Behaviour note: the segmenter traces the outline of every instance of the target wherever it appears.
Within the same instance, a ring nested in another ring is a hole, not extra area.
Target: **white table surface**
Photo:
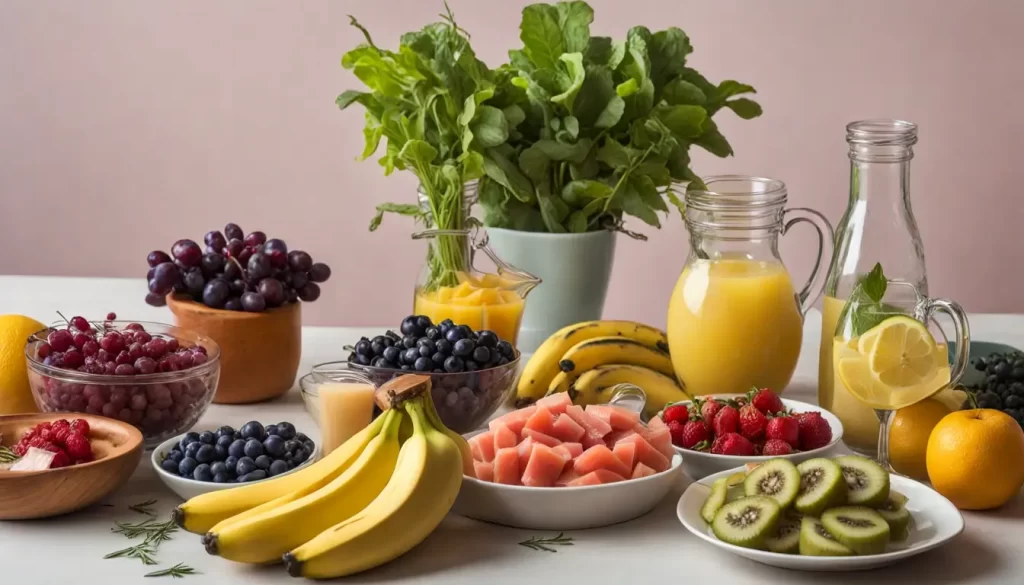
[[[606,528],[570,532],[575,544],[552,555],[516,545],[537,532],[490,525],[450,514],[425,542],[389,565],[343,580],[352,583],[437,583],[445,585],[499,583],[616,584],[637,582],[736,585],[829,583],[833,584],[888,583],[967,584],[1024,583],[1024,498],[1019,497],[998,512],[965,513],[966,531],[949,545],[888,568],[860,573],[822,574],[789,571],[760,565],[722,552],[690,535],[675,517],[676,502],[688,480],[682,479],[674,492],[653,511],[637,520]],[[145,458],[130,482],[100,506],[57,519],[0,523],[0,584],[102,583],[108,585],[149,582],[141,577],[152,569],[133,559],[102,560],[104,554],[127,546],[126,539],[109,531],[113,521],[139,519],[126,506],[155,498],[163,516],[180,501],[159,482]],[[0,313],[22,313],[47,323],[57,315],[53,311],[95,317],[114,309],[123,318],[169,322],[170,312],[143,304],[145,285],[142,279],[69,278],[0,276]],[[281,583],[291,580],[280,567],[256,568],[233,563],[205,554],[197,536],[180,532],[158,549],[159,569],[184,561],[202,573],[174,582],[217,585]],[[251,406],[211,406],[198,426],[205,429],[255,419],[267,423],[288,419],[315,438],[316,427],[305,411],[296,389],[278,400]],[[302,373],[316,363],[343,358],[342,345],[383,329],[305,327],[303,333]],[[813,313],[807,319],[800,363],[785,397],[815,402],[820,315]],[[1024,347],[1024,315],[971,315],[973,337]]]

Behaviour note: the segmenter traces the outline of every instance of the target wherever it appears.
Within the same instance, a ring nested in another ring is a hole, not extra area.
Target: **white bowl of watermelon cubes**
[[[797,463],[812,458],[825,456],[840,443],[843,433],[842,423],[834,414],[818,406],[780,397],[770,389],[753,389],[746,394],[709,395],[668,405],[648,423],[649,428],[667,427],[676,452],[683,456],[683,468],[686,475],[695,480],[748,463],[758,463],[781,457]]]
[[[561,393],[540,399],[536,404],[509,413],[491,421],[488,428],[469,437],[476,477],[465,477],[452,511],[467,517],[508,526],[540,530],[570,530],[600,527],[630,520],[648,512],[664,499],[680,475],[682,458],[674,452],[667,426],[649,428],[641,422],[639,414],[623,407],[608,405],[581,407],[573,404],[567,394]]]

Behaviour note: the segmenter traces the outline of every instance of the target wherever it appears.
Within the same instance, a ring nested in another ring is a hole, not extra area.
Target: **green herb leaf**
[[[178,563],[172,567],[162,570],[149,573],[143,576],[148,577],[156,577],[169,576],[173,578],[183,578],[183,576],[200,574],[193,568],[183,563]]]
[[[550,552],[553,553],[558,551],[551,546],[573,546],[573,539],[564,535],[564,533],[560,533],[554,537],[544,537],[534,536],[527,540],[517,543],[520,545],[538,551]]]
[[[655,212],[645,201],[638,190],[635,182],[631,180],[619,191],[617,198],[623,211],[640,219],[649,225],[656,227],[660,227],[660,222]]]
[[[535,202],[536,198],[531,181],[498,149],[489,149],[484,159],[484,171],[486,175],[506,189],[522,202],[527,203]]]
[[[596,154],[599,162],[603,163],[613,169],[624,169],[630,166],[631,160],[634,155],[633,151],[616,140],[610,138],[605,140],[603,144]]]
[[[705,129],[705,123],[707,119],[707,111],[700,105],[676,105],[674,106],[659,106],[655,112],[655,116],[675,134],[687,138],[695,138],[701,136]]]
[[[418,205],[390,203],[384,203],[376,206],[376,214],[371,220],[369,227],[369,231],[374,231],[380,226],[384,213],[390,213],[419,218],[424,214]]]
[[[707,102],[707,98],[703,91],[696,85],[681,78],[677,78],[665,86],[662,92],[662,96],[666,103],[673,105],[703,105]]]
[[[880,303],[884,297],[887,287],[887,281],[880,263],[876,263],[872,270],[868,274],[861,278],[859,284],[868,298],[877,303]]]
[[[760,116],[763,112],[761,106],[755,101],[744,98],[739,98],[728,101],[724,104],[741,118],[749,120]]]
[[[522,14],[522,23],[520,29],[520,38],[524,45],[523,52],[537,68],[543,68],[556,69],[559,57],[566,52],[566,48],[558,21],[559,16],[557,9],[553,6],[545,4],[533,4],[524,8]]]
[[[592,8],[584,1],[562,1],[555,5],[558,16],[558,24],[562,34],[565,52],[572,53],[581,53],[587,50],[590,43],[590,32],[589,27],[593,20],[594,14]]]
[[[546,155],[550,159],[556,161],[568,161],[576,163],[581,163],[585,158],[592,145],[590,139],[583,139],[576,143],[565,143],[552,140],[541,139],[537,141],[534,146]]]
[[[694,140],[694,143],[715,155],[724,158],[732,155],[733,151],[731,146],[726,139],[720,132],[712,119],[706,119],[704,127],[704,132]]]
[[[559,94],[552,97],[550,101],[563,106],[571,113],[573,112],[573,104],[576,97],[582,87],[585,77],[585,71],[583,63],[583,55],[577,52],[564,54],[560,56],[560,61],[563,63],[568,74],[569,85]]]
[[[657,88],[665,85],[667,81],[681,74],[685,67],[686,57],[694,51],[685,32],[675,26],[655,33],[649,47],[649,55],[651,63],[650,77]]]
[[[508,137],[508,124],[501,109],[481,104],[476,117],[470,126],[477,142],[484,149],[497,146],[505,142]]]
[[[156,502],[156,500],[148,500],[144,502],[129,506],[129,510],[142,514],[150,516],[155,516],[152,507]]]

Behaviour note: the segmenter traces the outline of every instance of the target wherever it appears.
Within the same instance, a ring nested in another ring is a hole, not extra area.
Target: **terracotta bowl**
[[[178,326],[209,336],[221,346],[221,375],[213,402],[223,404],[255,403],[277,397],[288,391],[294,385],[301,352],[301,303],[293,303],[259,313],[220,310],[211,308],[180,295],[172,295],[166,300]]]
[[[3,437],[3,445],[12,446],[24,432],[42,422],[60,419],[82,418],[89,423],[91,445],[96,458],[93,462],[55,469],[29,472],[16,472],[0,470],[0,520],[30,519],[50,517],[73,512],[96,503],[123,485],[137,468],[143,451],[143,437],[139,430],[130,424],[104,417],[84,414],[48,413],[0,416],[0,433]]]

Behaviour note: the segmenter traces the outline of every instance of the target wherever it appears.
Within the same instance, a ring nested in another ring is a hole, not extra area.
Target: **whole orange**
[[[889,428],[889,456],[891,465],[895,471],[921,481],[927,481],[926,455],[928,442],[933,429],[951,410],[946,404],[932,397],[907,407],[897,410],[892,417]]]
[[[935,489],[961,510],[983,510],[999,507],[1018,494],[1024,482],[1024,432],[1015,420],[1003,412],[990,409],[975,409],[949,413],[933,429],[927,445],[926,462],[928,476]]]

